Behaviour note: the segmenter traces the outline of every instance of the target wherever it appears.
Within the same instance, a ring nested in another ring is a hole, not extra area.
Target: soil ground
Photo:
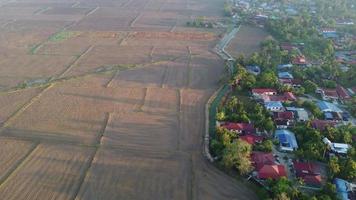
[[[260,43],[266,39],[269,35],[266,31],[261,28],[255,26],[249,25],[242,25],[240,29],[238,34],[236,36],[229,44],[226,49],[233,57],[237,57],[242,54],[246,56],[250,56],[253,52],[259,51],[260,47]]]
[[[223,72],[223,61],[211,51],[223,30],[215,29],[211,30],[184,27],[187,20],[203,16],[217,21],[223,13],[223,2],[215,1],[189,0],[45,0],[8,1],[0,0],[0,189],[0,199],[19,200],[56,199],[60,200],[123,199],[256,199],[255,193],[241,182],[231,178],[214,167],[202,155],[202,146],[205,123],[205,104],[215,90]]]

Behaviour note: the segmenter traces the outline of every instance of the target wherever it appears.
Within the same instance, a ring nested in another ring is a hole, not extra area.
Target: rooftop
[[[242,131],[246,133],[254,133],[255,131],[254,125],[250,123],[239,123],[227,122],[221,126],[229,130]]]
[[[269,178],[274,179],[278,179],[282,177],[286,177],[286,173],[285,166],[283,165],[264,165],[258,172],[258,178],[263,179],[267,179]]]
[[[335,104],[324,101],[319,101],[317,104],[321,111],[324,112],[344,112],[339,108],[335,105]]]
[[[282,129],[280,130],[276,130],[275,135],[275,136],[279,141],[281,150],[292,151],[298,148],[298,146],[296,138],[293,132],[292,132],[288,130]]]
[[[337,124],[336,123],[332,121],[324,120],[314,119],[316,120],[311,121],[311,124],[314,129],[317,129],[321,131],[325,130],[327,126],[333,127]]]
[[[267,93],[275,93],[276,95],[277,91],[275,89],[267,88],[254,88],[256,89],[252,89],[252,93],[260,94]]]
[[[288,72],[279,72],[278,74],[278,78],[283,78],[281,79],[285,78],[289,79],[293,79],[293,75]]]

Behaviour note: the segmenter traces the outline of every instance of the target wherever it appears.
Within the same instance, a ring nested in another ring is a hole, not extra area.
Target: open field
[[[81,178],[84,174],[86,167],[89,163],[90,154],[92,153],[93,149],[80,148],[78,147],[63,145],[38,145],[18,167],[0,186],[1,198],[10,200],[27,199],[45,199],[49,198],[58,199],[72,199],[78,189],[78,185]]]
[[[156,153],[146,152],[143,158],[141,153],[116,150],[99,150],[99,151],[86,178],[76,199],[79,200],[104,199],[108,200],[125,199],[190,199],[189,194],[191,184],[189,178],[190,163],[186,156],[178,154]],[[159,168],[159,173],[155,172]]]
[[[56,199],[60,200],[135,199],[256,199],[254,192],[239,182],[221,172],[205,160],[201,152],[205,118],[205,104],[216,88],[223,73],[223,61],[211,51],[223,30],[218,29],[202,29],[185,27],[186,20],[204,16],[210,20],[220,20],[224,2],[195,0],[184,1],[176,0],[30,0],[10,1],[0,0],[0,199],[19,200]]]
[[[227,47],[226,49],[232,56],[237,57],[242,54],[246,55],[244,56],[249,56],[254,52],[258,51],[260,48],[260,42],[264,41],[269,35],[267,32],[262,29],[258,27],[246,25],[242,25],[239,32],[237,35],[230,43]]]

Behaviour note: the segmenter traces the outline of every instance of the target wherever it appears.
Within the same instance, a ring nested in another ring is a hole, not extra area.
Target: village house
[[[281,79],[293,79],[294,78],[293,75],[288,72],[278,72],[278,78]]]
[[[324,144],[328,145],[332,154],[334,154],[338,155],[343,156],[347,155],[348,150],[352,147],[348,144],[340,143],[332,143],[329,139],[325,137],[324,139],[323,137],[323,140]]]
[[[276,112],[280,112],[284,111],[284,107],[280,101],[269,101],[264,103],[265,108],[269,111]]]
[[[262,136],[261,136],[250,134],[246,135],[243,135],[239,137],[242,140],[252,145],[255,145],[257,143],[262,143],[264,139]]]
[[[251,155],[251,160],[252,164],[256,170],[262,169],[261,168],[265,165],[271,165],[275,164],[275,159],[272,153],[268,153],[264,152],[253,151]]]
[[[311,121],[311,126],[315,129],[320,130],[318,131],[323,131],[328,127],[336,127],[334,126],[338,123],[332,121],[324,120],[315,119]]]
[[[277,66],[277,70],[280,71],[285,71],[289,70],[294,66],[291,64],[281,64]]]
[[[320,94],[323,100],[330,101],[337,101],[339,98],[338,94],[336,90],[337,89],[330,89],[322,88],[318,88],[316,91],[316,93]]]
[[[236,132],[238,134],[243,134],[241,135],[248,134],[254,134],[256,133],[256,129],[255,129],[253,124],[249,123],[239,123],[227,122],[222,124],[221,123],[221,127],[225,128],[230,131]]]
[[[257,76],[258,75],[261,73],[261,70],[259,66],[253,65],[251,66],[246,66],[246,68],[247,72],[248,72]]]
[[[337,29],[325,28],[323,29],[321,29],[321,33],[324,38],[327,39],[337,39],[339,36],[336,30]]]
[[[292,102],[297,100],[297,99],[293,93],[291,92],[286,92],[284,93],[282,94],[284,95],[277,95],[269,96],[270,100],[273,101],[288,102]]]
[[[293,168],[295,172],[295,174],[297,178],[301,178],[303,181],[307,186],[316,187],[321,187],[322,183],[321,170],[319,165],[315,163],[311,162],[300,162],[294,161],[293,164]]]
[[[268,88],[255,88],[257,89],[252,89],[251,91],[254,98],[259,99],[263,98],[263,96],[267,96],[276,95],[277,93],[278,92],[274,89]]]
[[[351,96],[350,96],[345,88],[339,85],[337,85],[336,90],[337,93],[339,97],[339,99],[344,101],[352,99],[351,98]]]
[[[277,129],[284,129],[288,128],[288,127],[293,125],[294,119],[294,113],[290,111],[285,111],[283,112],[274,112],[273,115],[273,119],[276,125]]]
[[[282,78],[280,78],[279,81],[281,84],[286,86],[296,88],[300,88],[301,86],[302,81],[298,79],[293,79],[295,78],[291,79],[287,78],[288,79]]]
[[[331,112],[342,113],[343,111],[337,106],[335,104],[324,101],[319,101],[317,104],[317,105],[321,111],[325,113],[326,112]]]
[[[287,175],[286,170],[284,165],[280,165],[274,164],[272,165],[264,165],[257,171],[258,175],[258,179],[264,179],[262,180],[270,179],[274,179],[274,180],[278,179],[282,177],[286,177]]]
[[[336,187],[336,191],[339,199],[342,200],[352,200],[356,199],[356,188],[355,184],[350,183],[342,179],[336,178],[334,180],[334,184]]]
[[[297,46],[290,43],[282,43],[280,46],[280,48],[284,51],[288,51],[289,52],[293,50],[297,50],[299,48]]]
[[[341,100],[346,101],[351,99],[351,96],[350,96],[345,88],[339,85],[337,85],[336,89],[335,89],[318,88],[315,93],[319,93],[321,96],[323,100],[330,101],[334,101]]]
[[[308,64],[304,55],[299,55],[301,56],[297,56],[297,57],[293,59],[292,63],[295,65],[297,65],[304,66]]]
[[[309,120],[309,115],[307,111],[303,108],[291,107],[286,107],[286,110],[289,111],[293,112],[294,114],[295,120],[299,122],[305,122]]]
[[[279,150],[285,152],[291,152],[298,149],[298,146],[296,138],[293,132],[284,129],[280,129],[275,131],[275,137],[279,142]]]

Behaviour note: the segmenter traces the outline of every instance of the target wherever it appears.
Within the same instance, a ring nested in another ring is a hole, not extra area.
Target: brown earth
[[[230,43],[227,47],[226,49],[232,56],[237,57],[242,54],[246,56],[249,56],[260,49],[260,43],[266,39],[269,35],[266,31],[261,28],[254,26],[247,25],[243,25],[240,29],[238,34],[237,35]]]
[[[202,155],[202,146],[205,123],[205,104],[216,89],[223,72],[223,62],[212,50],[222,30],[207,30],[184,27],[186,20],[205,15],[211,19],[219,19],[222,14],[223,2],[215,1],[189,0],[63,0],[59,1],[47,0],[9,1],[0,0],[0,189],[0,199],[21,200],[56,199],[60,200],[125,199],[256,199],[255,193],[240,181],[228,176],[214,167]],[[33,84],[18,86],[24,82]]]

